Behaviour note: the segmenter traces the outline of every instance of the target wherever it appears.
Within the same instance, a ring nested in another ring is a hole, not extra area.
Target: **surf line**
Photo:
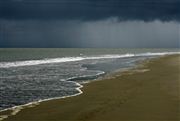
[[[42,102],[53,100],[61,99],[70,97],[77,96],[83,93],[81,90],[82,87],[83,89],[83,85],[81,84],[89,83],[90,83],[90,81],[86,81],[85,83],[80,84],[80,83],[73,81],[70,80],[73,79],[84,77],[89,77],[92,75],[84,75],[82,76],[77,77],[73,77],[63,80],[60,81],[64,82],[62,81],[67,82],[74,83],[77,87],[74,89],[78,91],[78,93],[70,95],[57,97],[44,99],[32,102],[30,102],[26,104],[16,106],[9,108],[5,108],[7,109],[0,110],[0,112],[9,111],[9,110],[12,111],[9,115],[0,115],[0,121],[1,121],[9,117],[10,116],[16,115],[18,113],[23,109],[25,108],[29,108],[34,107],[38,105]],[[98,71],[100,72],[93,76],[99,76],[105,74],[105,72],[103,71]]]
[[[42,102],[53,100],[66,98],[69,97],[77,96],[83,93],[81,90],[82,87],[83,89],[83,85],[82,85],[79,83],[73,81],[65,80],[60,80],[63,81],[74,83],[79,87],[75,88],[79,93],[78,93],[71,95],[64,96],[60,97],[50,98],[37,101],[32,102],[25,104],[17,106],[11,107],[12,108],[8,108],[1,110],[0,111],[0,112],[9,111],[9,110],[12,111],[10,114],[4,115],[0,115],[0,121],[1,121],[11,116],[15,115],[21,111],[22,109],[30,107],[28,108],[30,108],[40,104]],[[167,53],[163,52],[165,53],[154,53],[156,54],[152,53],[149,53],[145,56],[149,55],[153,56],[156,55],[158,56],[165,55],[180,54],[180,52],[171,52]],[[141,56],[145,54],[140,54],[137,56]]]
[[[5,108],[7,109],[0,110],[0,112],[9,111],[9,110],[12,111],[9,115],[0,115],[0,121],[1,121],[9,117],[10,116],[16,115],[18,113],[23,109],[25,108],[29,108],[34,107],[38,105],[42,102],[53,100],[61,99],[71,97],[77,96],[83,93],[81,90],[82,87],[83,89],[83,85],[74,81],[71,81],[69,80],[81,77],[86,77],[84,76],[81,76],[77,77],[72,77],[65,80],[60,80],[63,81],[73,83],[77,86],[79,86],[74,89],[78,91],[78,93],[71,95],[64,96],[51,98],[41,100],[32,102],[25,104],[16,106],[9,108]],[[97,76],[102,75],[106,73],[102,71],[98,71],[100,72],[94,76]],[[89,83],[91,81],[88,81],[85,83]],[[87,75],[85,76],[90,76],[88,75]],[[86,84],[84,83],[83,83],[82,84]]]
[[[140,53],[136,54],[132,53],[120,54],[104,55],[94,56],[86,56],[74,57],[70,57],[54,58],[50,58],[39,60],[29,60],[23,61],[7,62],[0,62],[0,68],[7,68],[14,67],[29,66],[45,64],[58,63],[70,62],[86,60],[91,60],[102,59],[119,58],[137,57],[140,56],[157,56],[169,54],[180,54],[180,52],[153,52],[155,53],[151,52],[147,52],[145,53]]]
[[[67,81],[65,82],[69,82],[73,83],[79,87],[77,87],[74,89],[78,91],[78,93],[71,95],[64,96],[60,97],[50,98],[36,101],[21,105],[16,106],[9,108],[5,108],[7,109],[0,110],[0,112],[9,111],[13,111],[9,114],[5,115],[0,115],[0,121],[1,121],[11,116],[15,115],[21,111],[22,110],[26,108],[29,108],[34,107],[38,105],[42,102],[53,100],[61,99],[71,97],[77,96],[83,93],[81,90],[82,87],[83,89],[83,85],[80,84],[76,82],[72,81]]]

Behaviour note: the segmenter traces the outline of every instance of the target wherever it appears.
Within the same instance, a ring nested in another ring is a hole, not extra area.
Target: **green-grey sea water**
[[[100,76],[114,71],[123,69],[133,67],[140,61],[148,58],[157,57],[161,55],[180,52],[179,49],[114,49],[78,48],[20,48],[1,48],[0,51],[0,110],[1,110],[15,106],[26,104],[31,102],[53,98],[69,96],[75,95],[80,93],[76,88],[80,86],[78,85],[87,81],[95,79]]]
[[[98,55],[113,54],[120,54],[133,53],[137,53],[154,52],[170,52],[174,51],[176,52],[180,50],[180,49],[177,48],[173,49],[145,49],[147,48],[141,49],[134,49],[118,48],[112,49],[104,48],[98,49],[100,48],[0,48],[0,61],[10,61],[27,60],[31,60],[49,58],[66,57],[75,56],[79,56],[83,54],[83,55],[90,56]]]

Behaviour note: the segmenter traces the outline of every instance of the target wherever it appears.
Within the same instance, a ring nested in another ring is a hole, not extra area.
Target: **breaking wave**
[[[105,55],[93,56],[71,57],[65,57],[57,58],[53,58],[38,60],[29,60],[23,61],[7,62],[0,62],[0,68],[6,68],[15,67],[28,66],[44,64],[59,63],[72,62],[76,61],[89,60],[101,59],[120,58],[132,57],[143,56],[157,56],[171,54],[180,54],[180,52],[169,52],[153,53],[149,52],[147,53],[131,54],[130,53],[126,54],[121,54]]]

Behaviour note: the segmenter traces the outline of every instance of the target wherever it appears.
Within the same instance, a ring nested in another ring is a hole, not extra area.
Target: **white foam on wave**
[[[151,53],[153,52],[148,52],[146,53],[140,53],[135,55],[138,56],[156,56],[167,55],[180,54],[180,52],[159,52]]]
[[[0,115],[0,121],[1,121],[9,117],[10,116],[15,115],[25,108],[26,108],[30,107],[29,108],[33,107],[37,105],[39,105],[39,103],[52,100],[61,99],[69,97],[71,97],[79,95],[83,93],[81,90],[81,88],[84,86],[76,82],[72,81],[65,81],[68,82],[75,83],[78,87],[74,89],[78,91],[78,93],[70,95],[58,97],[51,98],[45,99],[40,100],[36,101],[21,105],[16,106],[9,108],[5,108],[7,109],[0,110],[0,112],[9,111],[7,110],[13,111],[9,114],[5,115]]]
[[[67,57],[63,58],[55,58],[49,59],[35,60],[20,61],[10,62],[1,62],[0,64],[0,68],[7,68],[14,67],[27,66],[38,65],[42,64],[57,63],[67,62],[78,61],[83,60],[83,58],[81,57]]]
[[[76,57],[76,59],[68,60],[73,57],[68,58],[58,58],[60,59],[59,61],[57,57],[56,59],[49,59],[42,61],[44,60],[40,60],[24,61],[28,63],[22,64],[21,63],[23,61],[16,62],[16,64],[13,64],[13,62],[9,62],[5,63],[7,64],[8,67],[7,67],[1,63],[0,64],[0,68],[5,68],[14,67],[23,66],[36,65],[50,63],[58,63],[63,62],[78,61],[86,59],[98,59],[115,58],[131,57],[138,56],[154,56],[167,55],[176,54],[180,54],[180,52],[167,52],[157,53],[153,53],[147,52],[149,53],[132,54],[116,55],[109,55],[94,57],[88,57],[84,58],[80,57]],[[73,81],[69,81],[65,80],[64,81],[74,83],[78,86],[76,89],[78,92],[78,93],[71,95],[70,95],[59,97],[50,98],[36,101],[35,102],[31,102],[23,105],[13,106],[15,107],[8,108],[1,110],[0,111],[1,112],[9,110],[13,110],[12,111],[10,114],[6,115],[1,115],[0,117],[0,121],[1,121],[9,117],[10,116],[15,115],[23,109],[27,107],[33,107],[37,105],[41,102],[52,100],[65,98],[70,97],[76,96],[82,94],[81,87],[82,89],[83,85],[80,85],[82,84]],[[10,66],[6,63],[11,63],[13,66]],[[101,72],[96,75],[100,74],[102,74],[105,72]],[[15,65],[18,63],[19,63],[19,65]],[[35,62],[35,63],[32,62],[36,61]],[[64,80],[60,80],[62,81]]]
[[[44,64],[57,63],[61,63],[70,62],[86,60],[102,59],[119,58],[133,57],[138,56],[155,56],[171,54],[180,54],[180,52],[161,52],[157,53],[147,52],[147,53],[131,54],[133,53],[123,54],[118,54],[106,55],[92,56],[86,57],[88,56],[80,57],[70,57],[54,58],[50,59],[34,60],[21,61],[9,62],[0,62],[0,68],[8,68],[13,67],[30,66]]]
[[[134,56],[134,54],[126,54],[122,55],[107,55],[93,56],[85,57],[87,56],[81,57],[70,57],[54,58],[50,59],[34,60],[21,61],[9,62],[0,62],[0,68],[5,68],[16,67],[27,66],[38,65],[43,64],[58,63],[72,62],[85,60],[89,59],[93,60],[94,59],[103,59],[114,58],[129,57]]]
[[[77,84],[77,88],[74,89],[78,91],[78,93],[70,95],[58,97],[51,98],[38,100],[39,101],[30,102],[26,104],[15,106],[1,110],[0,111],[1,112],[7,111],[9,110],[13,111],[8,115],[0,115],[0,121],[1,121],[7,118],[12,115],[15,115],[23,109],[27,107],[33,107],[37,105],[39,105],[40,102],[48,101],[57,99],[61,99],[69,97],[71,97],[79,95],[83,93],[81,90],[81,88],[84,86],[79,83],[74,81],[68,81],[71,79],[82,77],[91,76],[93,75],[84,75],[86,76],[72,77],[65,80],[60,79],[62,80],[60,81],[70,82],[75,84],[76,86]],[[98,71],[100,72],[93,76],[96,76],[101,75],[105,73],[104,71]],[[88,83],[89,83],[89,81],[85,82]],[[84,84],[83,82],[82,84]]]

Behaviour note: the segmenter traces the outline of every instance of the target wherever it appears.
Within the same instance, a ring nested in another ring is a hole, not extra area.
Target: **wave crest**
[[[23,61],[7,62],[0,62],[0,68],[6,68],[15,67],[28,66],[44,64],[57,63],[73,62],[76,61],[89,60],[102,59],[119,58],[133,57],[140,56],[157,56],[171,54],[180,54],[180,52],[169,52],[153,53],[150,52],[146,53],[132,54],[130,53],[126,54],[106,55],[92,56],[86,57],[88,56],[76,57],[67,57],[57,58],[53,58],[38,60],[29,60]]]

